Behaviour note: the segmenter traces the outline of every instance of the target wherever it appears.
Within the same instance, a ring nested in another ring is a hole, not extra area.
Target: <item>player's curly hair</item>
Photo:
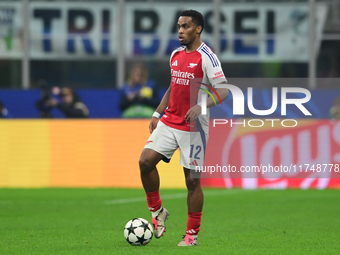
[[[181,13],[180,16],[185,16],[190,17],[192,18],[192,22],[198,26],[200,26],[202,27],[201,34],[204,28],[204,23],[205,23],[203,15],[199,12],[195,10],[189,9],[191,10],[186,10]]]

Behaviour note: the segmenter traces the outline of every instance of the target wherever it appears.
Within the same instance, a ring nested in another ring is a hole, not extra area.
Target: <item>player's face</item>
[[[179,40],[182,45],[188,45],[192,43],[199,35],[201,30],[201,26],[198,26],[192,22],[192,18],[190,17],[184,16],[180,16],[178,21],[178,25]]]

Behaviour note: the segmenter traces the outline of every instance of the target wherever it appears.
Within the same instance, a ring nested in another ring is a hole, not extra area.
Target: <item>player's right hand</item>
[[[152,117],[149,127],[150,134],[151,133],[152,133],[157,126],[159,119],[155,117]]]

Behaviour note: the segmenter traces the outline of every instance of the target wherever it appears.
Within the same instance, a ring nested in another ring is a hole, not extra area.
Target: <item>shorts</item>
[[[196,170],[198,167],[202,167],[203,165],[205,153],[208,136],[205,132],[189,132],[175,129],[164,124],[163,122],[159,121],[156,128],[151,135],[146,144],[144,148],[151,149],[161,154],[166,158],[162,160],[168,163],[177,149],[180,148],[180,165],[188,169]]]

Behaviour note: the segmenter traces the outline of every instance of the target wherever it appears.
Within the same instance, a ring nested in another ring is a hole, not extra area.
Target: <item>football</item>
[[[134,246],[139,246],[148,244],[151,240],[153,235],[153,229],[150,223],[146,220],[142,218],[135,218],[131,220],[125,225],[124,232],[124,236],[129,244],[130,244]]]

